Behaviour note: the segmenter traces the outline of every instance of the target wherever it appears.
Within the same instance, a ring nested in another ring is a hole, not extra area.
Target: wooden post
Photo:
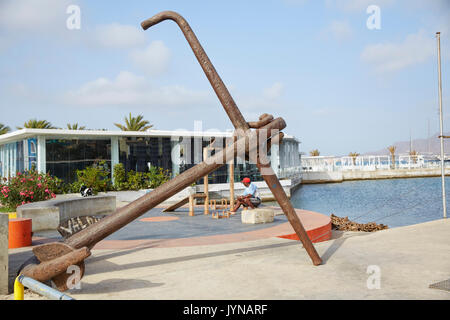
[[[208,181],[208,175],[205,175],[204,178],[204,193],[206,197],[205,196],[204,203],[204,213],[205,215],[209,214],[209,200]],[[203,160],[206,161],[206,159],[208,156],[208,150],[209,149],[205,148],[203,150]]]
[[[231,211],[234,206],[234,160],[233,158],[230,162],[229,167],[229,176],[230,194],[230,209]]]
[[[189,216],[193,216],[195,215],[194,212],[194,199],[193,195],[189,195]]]

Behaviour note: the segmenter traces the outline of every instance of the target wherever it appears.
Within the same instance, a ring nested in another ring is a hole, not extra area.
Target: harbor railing
[[[392,161],[392,157],[389,155],[365,155],[356,157],[346,156],[342,157],[326,156],[312,156],[308,157],[304,156],[301,157],[301,164],[302,170],[307,172],[312,171],[344,171],[348,170],[357,171],[365,171],[405,169],[432,168],[436,168],[440,167],[440,160],[439,156],[429,155],[395,155],[395,162]],[[450,168],[450,157],[445,156],[445,166]]]

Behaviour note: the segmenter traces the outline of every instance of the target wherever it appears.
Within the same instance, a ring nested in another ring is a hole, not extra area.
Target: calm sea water
[[[439,219],[443,218],[442,201],[441,177],[435,178],[419,178],[349,181],[341,183],[319,184],[303,185],[292,194],[291,200],[294,207],[318,212],[329,215],[332,213],[341,217],[348,216],[350,220],[361,223],[372,222],[381,223],[393,227],[405,226]],[[449,208],[450,188],[450,178],[445,178],[446,188],[447,208]]]

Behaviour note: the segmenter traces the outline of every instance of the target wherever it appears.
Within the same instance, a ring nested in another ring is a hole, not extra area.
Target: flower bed
[[[15,211],[18,206],[28,203],[46,200],[56,197],[55,193],[56,193],[62,182],[61,180],[48,174],[39,173],[33,169],[22,173],[18,172],[16,177],[4,178],[2,184],[0,184],[0,203],[11,211]]]

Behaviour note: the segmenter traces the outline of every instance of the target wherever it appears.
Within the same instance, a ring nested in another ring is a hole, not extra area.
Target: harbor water
[[[360,223],[374,222],[387,225],[391,228],[416,224],[443,218],[442,200],[441,177],[434,178],[418,178],[350,181],[339,183],[315,184],[308,184],[302,185],[291,194],[291,201],[294,207],[318,212],[328,215],[332,213],[340,217],[348,216],[350,220]],[[450,177],[446,177],[446,199],[450,199]]]

